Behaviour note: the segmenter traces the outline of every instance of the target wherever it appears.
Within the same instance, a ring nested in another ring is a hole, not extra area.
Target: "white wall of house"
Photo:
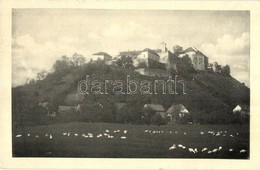
[[[237,112],[241,112],[242,110],[242,108],[238,105],[233,109],[233,113]]]

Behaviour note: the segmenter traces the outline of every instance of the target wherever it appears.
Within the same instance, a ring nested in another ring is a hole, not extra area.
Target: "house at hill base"
[[[39,102],[38,105],[44,108],[46,112],[46,115],[49,117],[56,117],[56,113],[57,112],[53,111],[52,106],[50,102],[44,101],[46,102]]]
[[[152,119],[155,117],[159,117],[158,116],[163,119],[166,119],[166,113],[165,109],[162,105],[158,104],[145,104],[143,108],[144,116],[145,117],[151,120]]]
[[[100,52],[92,54],[92,58],[91,56],[92,62],[94,62],[100,60],[104,61],[106,63],[104,64],[111,65],[112,63],[112,55],[111,57],[108,53],[104,52]]]
[[[237,105],[233,110],[233,113],[236,114],[240,115],[242,117],[248,116],[249,114],[249,106],[248,105],[240,104],[241,105]]]
[[[167,110],[166,114],[167,112],[167,119],[169,122],[170,123],[175,123],[179,121],[185,117],[186,116],[190,114],[186,107],[181,104],[174,104]]]

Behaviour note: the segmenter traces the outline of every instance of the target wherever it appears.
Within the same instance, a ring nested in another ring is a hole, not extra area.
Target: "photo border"
[[[77,169],[81,168],[94,169],[259,169],[260,166],[258,161],[259,156],[258,152],[260,149],[259,138],[260,140],[259,129],[260,118],[258,115],[260,111],[260,106],[258,100],[260,93],[259,89],[260,83],[260,74],[258,65],[260,58],[260,48],[258,47],[260,43],[260,25],[259,21],[260,15],[260,2],[254,1],[228,1],[164,1],[98,1],[76,0],[71,1],[67,0],[47,0],[43,1],[33,0],[5,0],[0,2],[1,11],[0,14],[0,74],[2,84],[0,88],[1,93],[0,98],[1,102],[0,113],[0,136],[0,167],[7,168],[50,168]],[[92,9],[131,9],[154,10],[250,10],[250,101],[250,160],[218,159],[151,159],[125,159],[119,158],[115,159],[111,158],[16,158],[12,158],[11,103],[11,73],[12,67],[11,63],[12,23],[12,8],[32,8],[36,9],[41,8],[69,8]]]

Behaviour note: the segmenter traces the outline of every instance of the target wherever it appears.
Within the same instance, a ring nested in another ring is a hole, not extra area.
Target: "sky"
[[[195,47],[209,57],[209,62],[217,62],[223,65],[230,64],[231,71],[231,75],[239,81],[244,83],[249,87],[250,31],[250,13],[247,11],[190,11],[168,10],[120,10],[58,9],[13,9],[12,20],[12,87],[25,84],[28,79],[35,78],[38,72],[44,69],[48,71],[52,68],[54,62],[64,55],[71,56],[75,53],[82,54],[88,61],[92,54],[101,51],[106,52],[113,56],[117,55],[120,51],[131,50],[141,50],[145,48],[155,49],[160,48],[160,43],[165,42],[170,51],[174,45],[181,45],[184,49],[191,46]]]

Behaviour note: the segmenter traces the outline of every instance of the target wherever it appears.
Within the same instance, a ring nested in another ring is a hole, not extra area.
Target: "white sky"
[[[169,50],[172,50],[172,46],[179,45],[185,47],[194,46],[200,50],[209,57],[210,62],[216,61],[221,64],[229,64],[231,67],[231,74],[233,77],[249,86],[249,70],[250,46],[249,41],[250,19],[249,12],[243,11],[163,11],[141,10],[97,10],[75,9],[14,9],[13,12],[13,71],[13,86],[24,84],[27,78],[35,78],[37,72],[43,69],[49,70],[55,61],[63,55],[72,56],[75,52],[84,55],[88,60],[94,52],[105,51],[112,55],[116,55],[119,51],[126,50],[138,50],[146,48],[159,48],[161,42],[166,42]]]

